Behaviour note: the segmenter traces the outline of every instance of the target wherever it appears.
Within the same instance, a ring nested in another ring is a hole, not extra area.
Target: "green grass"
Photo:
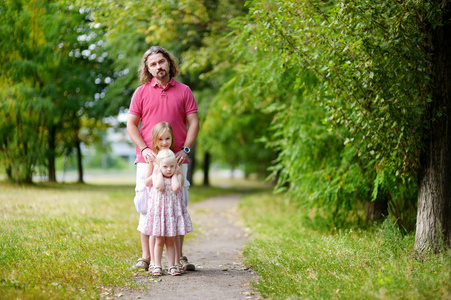
[[[108,184],[104,184],[105,180],[97,180],[95,184],[55,184],[41,183],[33,186],[19,187],[5,183],[0,183],[0,288],[1,299],[52,299],[77,298],[81,299],[110,297],[114,295],[114,287],[141,289],[133,279],[135,273],[132,266],[140,256],[141,248],[137,229],[138,215],[133,205],[134,187],[133,178],[129,180],[108,178]],[[211,197],[238,191],[221,188],[210,188],[193,186],[190,190],[190,202],[194,203]]]
[[[254,234],[254,240],[246,248],[244,253],[247,261],[258,273],[261,279],[254,284],[263,297],[273,299],[451,299],[451,252],[443,255],[425,257],[422,261],[412,258],[411,254],[414,242],[414,234],[403,236],[392,223],[387,222],[367,230],[345,230],[323,231],[312,225],[309,217],[283,200],[283,196],[275,196],[269,193],[247,195],[241,203],[241,208],[245,215],[246,223]]]

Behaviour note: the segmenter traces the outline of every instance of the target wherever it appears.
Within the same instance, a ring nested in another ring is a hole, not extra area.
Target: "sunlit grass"
[[[247,196],[241,204],[248,225],[254,233],[254,241],[244,250],[248,264],[253,266],[262,279],[254,284],[263,296],[272,299],[446,299],[451,299],[451,253],[428,257],[421,261],[412,258],[411,254],[414,241],[414,235],[403,236],[392,223],[388,222],[366,231],[350,230],[320,231],[317,227],[307,226],[305,214],[286,203],[283,197],[266,193]]]
[[[137,216],[133,206],[133,187],[124,185],[102,186],[72,184],[68,185],[49,185],[43,184],[31,187],[19,187],[3,184],[0,197],[1,237],[0,265],[2,270],[0,292],[6,298],[78,298],[98,297],[102,293],[113,293],[109,288],[117,285],[134,286],[132,265],[140,246],[136,231]]]
[[[31,299],[100,298],[114,296],[114,287],[141,289],[135,282],[133,265],[140,256],[141,247],[137,229],[138,215],[133,205],[134,187],[134,179],[116,178],[93,179],[87,184],[57,184],[39,183],[33,186],[20,187],[5,183],[0,183],[0,267],[0,294],[2,299]],[[194,187],[190,188],[190,203],[198,202],[210,197],[238,191],[221,188]]]

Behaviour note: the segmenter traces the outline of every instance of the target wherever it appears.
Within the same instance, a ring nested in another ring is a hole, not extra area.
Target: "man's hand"
[[[188,154],[182,150],[176,153],[176,158],[178,165],[184,164],[182,163],[188,158]]]
[[[146,148],[143,152],[142,150],[142,155],[146,162],[147,163],[155,162],[156,156],[156,155],[153,150],[149,149],[151,148]]]

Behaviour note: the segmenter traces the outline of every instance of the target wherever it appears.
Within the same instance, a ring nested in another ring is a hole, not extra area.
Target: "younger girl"
[[[138,230],[141,234],[141,241],[143,254],[142,258],[138,260],[136,267],[145,269],[151,272],[155,264],[154,255],[155,238],[144,233],[144,225],[148,208],[149,196],[150,189],[152,184],[152,180],[151,176],[153,172],[154,164],[151,162],[147,164],[146,169],[139,172],[139,176],[141,179],[139,189],[142,190],[136,198],[135,196],[135,204],[140,215]],[[173,150],[175,142],[173,131],[170,122],[160,122],[155,125],[152,130],[152,150],[156,155],[160,150],[167,149]]]
[[[155,264],[153,268],[152,274],[157,276],[162,275],[162,269],[161,264],[163,249],[166,244],[167,257],[169,267],[168,273],[172,275],[181,275],[176,258],[176,251],[174,243],[177,235],[185,235],[193,230],[191,219],[185,206],[182,202],[182,189],[184,177],[177,163],[175,155],[170,149],[164,149],[158,152],[152,174],[146,180],[146,184],[151,181],[153,185],[150,191],[149,204],[143,231],[144,233],[155,237],[154,260]]]

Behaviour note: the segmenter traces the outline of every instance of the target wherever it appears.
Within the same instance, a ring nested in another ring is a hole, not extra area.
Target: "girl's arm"
[[[153,186],[158,190],[162,192],[164,191],[164,183],[163,176],[159,168],[159,165],[155,164],[154,169],[152,176]]]
[[[152,186],[152,176],[154,167],[152,162],[151,161],[148,165],[145,178],[145,183],[148,187]]]
[[[175,193],[179,192],[184,183],[184,178],[182,170],[180,166],[177,166],[177,169],[175,173],[172,177],[171,182],[171,186],[173,190]]]
[[[180,185],[183,186],[184,184],[184,177],[183,172],[181,164],[180,167],[179,165],[176,171],[176,175],[179,175]]]

